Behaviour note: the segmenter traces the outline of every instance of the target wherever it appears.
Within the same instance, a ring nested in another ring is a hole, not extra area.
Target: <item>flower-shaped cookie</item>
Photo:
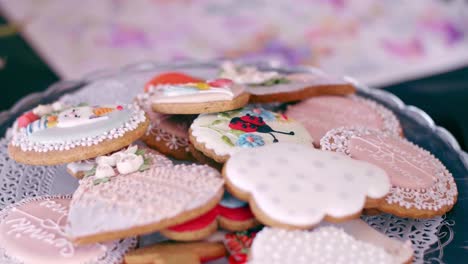
[[[380,201],[389,192],[390,184],[387,174],[377,166],[364,162],[354,160],[344,155],[317,150],[312,147],[295,144],[278,143],[258,148],[247,149],[233,154],[223,168],[223,175],[225,176],[228,190],[239,199],[249,202],[252,210],[257,219],[266,225],[293,228],[309,228],[318,224],[324,219],[331,220],[338,220],[359,216],[363,208],[369,208],[376,207]]]

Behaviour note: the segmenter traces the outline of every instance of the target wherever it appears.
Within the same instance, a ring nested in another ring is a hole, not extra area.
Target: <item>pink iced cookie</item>
[[[387,135],[375,130],[360,128],[340,128],[332,130],[325,135],[320,142],[322,149],[344,153],[356,159],[372,163],[384,169],[388,174],[393,186],[384,203],[380,204],[379,210],[403,217],[426,218],[444,214],[452,208],[457,199],[457,189],[452,175],[439,160],[430,153],[405,139],[395,135]]]
[[[92,244],[84,246],[76,246],[69,240],[64,232],[69,206],[71,200],[71,196],[44,196],[36,198],[29,198],[8,207],[3,210],[0,214],[0,263],[11,263],[58,264],[67,263],[71,264],[90,263],[121,263],[124,255],[127,251],[136,246],[136,238],[128,238],[123,240],[97,244]]]
[[[189,148],[188,130],[192,122],[196,117],[196,115],[171,115],[154,112],[151,107],[151,103],[149,99],[153,93],[148,92],[147,93],[139,94],[136,99],[137,102],[146,113],[150,120],[150,126],[145,135],[141,139],[149,146],[165,154],[180,160],[193,160]]]
[[[397,118],[390,110],[375,102],[356,96],[340,97],[342,96],[321,96],[308,99],[288,108],[286,114],[302,123],[307,129],[314,139],[314,145],[318,146],[320,140],[329,130],[340,127],[347,126],[361,126],[379,130],[386,133],[398,135],[402,133],[401,127]]]
[[[75,192],[70,207],[67,229],[67,233],[76,243],[83,244],[106,241],[119,238],[150,233],[191,220],[207,212],[217,205],[223,194],[223,180],[219,172],[207,166],[193,165],[173,165],[170,161],[158,154],[140,149],[135,151],[134,146],[110,156],[100,157],[96,159],[97,164],[94,170],[81,180],[78,188]]]

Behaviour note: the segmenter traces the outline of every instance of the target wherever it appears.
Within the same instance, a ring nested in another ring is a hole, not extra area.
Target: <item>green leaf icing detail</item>
[[[231,146],[235,146],[234,145],[231,140],[227,136],[223,135],[221,138],[225,143]]]

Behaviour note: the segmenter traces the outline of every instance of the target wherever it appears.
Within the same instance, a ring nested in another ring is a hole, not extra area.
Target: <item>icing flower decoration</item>
[[[251,133],[248,133],[240,135],[236,142],[236,145],[241,147],[245,147],[249,148],[262,146],[265,144],[261,136],[256,135]]]
[[[145,158],[145,151],[141,149],[138,149],[138,146],[129,146],[128,148],[112,154],[108,156],[100,156],[95,159],[96,163],[95,167],[89,171],[85,173],[85,177],[88,177],[94,175],[95,179],[94,183],[97,184],[109,181],[111,177],[128,174],[138,171],[143,171],[149,169],[150,166],[148,158]]]
[[[272,121],[276,119],[275,114],[272,112],[267,110],[260,107],[249,107],[242,111],[243,114],[246,114],[258,116],[267,121]]]
[[[251,132],[266,133],[270,134],[273,138],[274,143],[278,142],[278,140],[273,133],[278,133],[288,135],[292,135],[296,134],[293,131],[287,132],[273,130],[263,119],[264,118],[254,115],[247,114],[240,117],[236,117],[232,118],[229,124],[229,127],[234,130],[239,130],[245,132]]]

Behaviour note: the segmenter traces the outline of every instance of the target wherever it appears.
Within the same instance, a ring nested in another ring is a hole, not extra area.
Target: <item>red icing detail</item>
[[[157,76],[150,80],[145,86],[145,92],[149,91],[150,87],[159,85],[164,84],[180,84],[191,83],[204,82],[204,80],[193,77],[183,73],[175,72],[167,72],[169,73],[164,73]]]
[[[119,105],[115,108],[120,111],[121,110],[123,110],[123,106]]]
[[[172,231],[179,232],[185,232],[194,231],[202,229],[206,227],[215,221],[218,216],[222,216],[231,220],[238,221],[243,221],[251,219],[254,217],[249,207],[247,206],[239,208],[229,208],[218,205],[217,206],[205,214],[198,217],[187,222],[174,226],[167,228]]]
[[[248,258],[247,255],[247,254],[240,253],[238,254],[232,255],[228,258],[229,264],[242,264],[246,263]]]
[[[242,119],[240,120],[259,126],[267,125],[266,124],[262,117],[255,116],[247,114],[239,118]],[[255,112],[255,108],[253,111]]]
[[[233,81],[229,79],[221,78],[222,79],[218,79],[208,82],[208,86],[209,85],[212,87],[217,87],[215,88],[224,87],[230,85],[234,82]]]
[[[281,114],[281,116],[284,120],[288,120],[288,119],[287,115],[283,114]]]
[[[212,210],[205,214],[187,222],[174,226],[168,228],[169,230],[179,232],[185,232],[198,230],[203,228],[207,226],[215,221],[218,215],[218,211],[217,207],[216,207],[212,209]]]
[[[258,128],[258,126],[249,123],[242,120],[240,119],[242,118],[235,117],[230,121],[229,126],[231,129],[238,130],[246,132],[256,132]]]
[[[18,127],[21,128],[25,127],[29,124],[39,119],[40,118],[31,111],[26,113],[25,113],[18,118]]]
[[[203,263],[207,262],[212,261],[223,258],[225,256],[223,255],[221,256],[206,257],[200,258],[201,263],[202,262]]]
[[[240,221],[245,221],[254,218],[254,217],[249,207],[249,206],[242,207],[238,208],[229,208],[218,205],[219,215],[220,215],[231,220]]]

